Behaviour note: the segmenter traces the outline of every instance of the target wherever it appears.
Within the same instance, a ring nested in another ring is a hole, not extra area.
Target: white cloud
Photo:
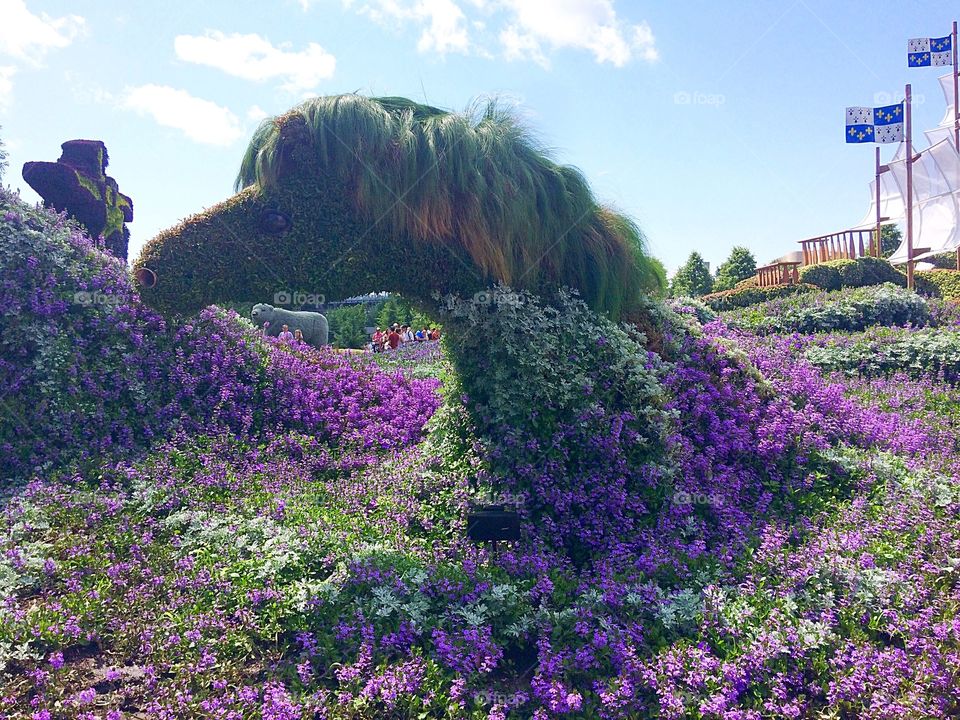
[[[64,86],[69,88],[70,94],[78,103],[87,104],[96,104],[113,105],[117,103],[114,95],[96,82],[88,82],[84,76],[71,70],[66,70],[64,74]]]
[[[501,31],[499,38],[504,50],[504,55],[507,60],[517,60],[530,59],[545,68],[549,67],[549,61],[543,53],[539,42],[531,35],[523,33],[515,26],[512,25]]]
[[[230,145],[244,135],[239,119],[227,108],[222,107],[211,101],[196,97],[183,90],[170,87],[148,84],[129,89],[122,101],[122,107],[153,117],[158,124],[180,130],[189,138],[199,143],[223,146]]]
[[[282,88],[296,94],[314,88],[323,80],[331,78],[334,74],[336,61],[334,56],[315,43],[309,43],[304,50],[296,52],[289,49],[289,44],[274,45],[267,39],[257,34],[236,34],[226,35],[218,31],[208,31],[202,36],[180,35],[175,38],[174,47],[177,56],[184,61],[213,67],[240,78],[259,82],[276,79],[282,80]]]
[[[16,71],[15,66],[0,66],[0,110],[5,110],[10,106],[12,97],[12,91],[13,87],[12,78]]]
[[[645,61],[650,62],[656,62],[659,58],[659,53],[657,49],[654,35],[652,29],[649,24],[644,21],[633,27],[633,46]]]
[[[448,52],[466,52],[469,48],[469,42],[464,14],[452,0],[421,0],[415,8],[419,18],[430,25],[424,29],[418,42],[418,51],[422,52],[435,51],[442,55]]]
[[[613,0],[343,0],[344,5],[382,25],[398,27],[413,25],[421,29],[417,47],[420,52],[435,52],[442,55],[452,52],[492,57],[489,49],[499,44],[503,57],[509,60],[529,60],[549,68],[549,54],[555,50],[572,49],[590,52],[596,61],[621,67],[636,59],[653,63],[659,58],[653,31],[647,22],[631,23],[617,15]],[[311,0],[303,0],[305,10]]]
[[[442,55],[451,52],[466,53],[470,50],[471,44],[468,33],[466,16],[457,3],[452,0],[373,0],[359,5],[356,11],[383,25],[413,23],[423,28],[416,48],[421,52],[434,51]],[[345,5],[349,7],[354,4],[350,0],[346,0]]]
[[[246,114],[248,119],[254,122],[259,122],[269,115],[261,108],[257,105],[252,105],[248,110]]]
[[[85,31],[85,18],[75,15],[68,15],[58,18],[53,18],[44,13],[35,16],[27,8],[23,0],[0,0],[0,52],[14,58],[34,64],[39,64],[47,51],[53,48],[62,48],[70,44],[76,36]]]
[[[553,48],[576,48],[590,51],[598,63],[608,62],[619,68],[637,56],[649,62],[657,61],[658,55],[652,30],[646,22],[630,26],[618,17],[611,0],[504,0],[505,5],[513,12],[513,20],[500,36],[507,57],[513,59],[525,57],[540,63],[544,55],[541,45],[546,44]]]

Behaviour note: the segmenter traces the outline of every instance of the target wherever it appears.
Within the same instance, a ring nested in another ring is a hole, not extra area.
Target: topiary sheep
[[[260,303],[252,307],[251,316],[253,321],[258,327],[262,327],[264,322],[270,323],[266,329],[266,334],[272,337],[276,337],[280,334],[283,325],[287,325],[291,333],[295,333],[297,329],[301,330],[305,343],[318,348],[328,344],[329,328],[327,318],[320,313],[303,311],[292,311],[274,307],[268,304]]]

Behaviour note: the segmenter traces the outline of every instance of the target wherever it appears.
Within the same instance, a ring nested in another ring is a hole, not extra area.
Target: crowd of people
[[[377,327],[371,338],[371,342],[367,344],[366,349],[376,353],[394,350],[407,343],[416,343],[439,340],[441,334],[439,329],[432,329],[425,326],[415,332],[410,325],[401,325],[396,323],[386,330]],[[291,332],[287,324],[283,324],[277,340],[285,344],[304,343],[302,331],[298,328]],[[265,337],[269,334],[269,322],[263,322],[262,332]]]
[[[385,330],[378,327],[372,336],[369,348],[374,352],[383,352],[396,349],[406,343],[434,341],[440,339],[440,331],[436,329],[430,329],[425,326],[415,332],[411,326],[394,323],[389,329]]]

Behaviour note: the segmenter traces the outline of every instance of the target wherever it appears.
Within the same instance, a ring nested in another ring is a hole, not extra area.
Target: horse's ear
[[[311,147],[311,141],[305,118],[300,113],[293,113],[278,119],[279,131],[277,166],[278,179],[294,171],[302,158],[300,156]]]

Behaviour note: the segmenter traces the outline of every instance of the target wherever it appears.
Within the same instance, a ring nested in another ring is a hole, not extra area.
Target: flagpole
[[[881,218],[880,199],[881,195],[880,188],[881,162],[880,164],[880,148],[877,144],[875,147],[875,177],[876,205],[876,222],[875,249],[869,254],[879,258],[881,255]]]
[[[913,156],[912,141],[911,94],[911,85],[906,83],[905,94],[906,149],[907,153],[906,166],[906,195],[907,255],[907,285],[910,290],[914,289],[913,244],[913,215],[912,174]]]
[[[953,71],[954,107],[954,129],[955,149],[960,153],[960,97],[958,97],[958,84],[960,84],[960,67],[958,67],[958,50],[957,46],[958,36],[958,22],[954,21],[952,27],[952,49]]]
[[[954,107],[954,128],[955,150],[960,154],[960,92],[958,92],[958,84],[960,84],[960,65],[958,65],[958,25],[957,21],[953,21],[952,28],[952,49],[953,71]],[[960,246],[957,247],[956,254],[956,269],[960,272]]]

